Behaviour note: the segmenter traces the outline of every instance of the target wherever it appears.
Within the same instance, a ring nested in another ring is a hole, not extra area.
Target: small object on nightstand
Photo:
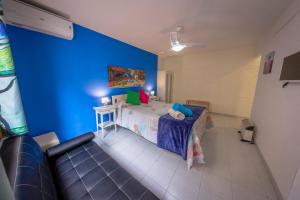
[[[115,106],[111,105],[104,105],[106,106],[96,107],[92,108],[95,110],[96,119],[97,133],[99,133],[99,128],[101,128],[102,133],[102,137],[104,137],[104,129],[113,125],[114,125],[115,131],[115,133],[117,128],[116,125],[116,110]],[[104,123],[104,115],[108,115],[108,121],[105,121]],[[101,121],[99,122],[98,116],[100,115],[100,116]],[[111,114],[113,114],[113,118],[111,118]]]
[[[150,95],[153,96],[155,95],[155,91],[153,89],[151,92],[150,90]]]
[[[157,96],[149,96],[150,100],[153,101],[159,101],[159,97]]]
[[[108,97],[102,97],[101,99],[101,103],[105,106],[107,106],[110,102],[110,98]]]
[[[55,132],[48,132],[50,133],[46,133],[38,136],[33,137],[33,138],[39,145],[42,149],[44,152],[47,149],[60,143],[57,137]]]

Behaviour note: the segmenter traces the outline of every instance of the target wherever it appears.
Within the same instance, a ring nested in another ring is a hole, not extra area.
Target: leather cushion
[[[39,200],[43,199],[48,200],[53,200],[57,199],[57,195],[51,173],[49,169],[48,162],[42,151],[36,142],[29,136],[15,136],[4,140],[0,152],[1,158],[9,181],[16,200],[26,199],[35,200]]]
[[[154,200],[158,198],[136,180],[127,172],[95,143],[92,141],[67,152],[54,160],[53,164],[56,174],[55,178],[59,186],[60,193],[63,199],[81,199],[100,200],[104,199],[119,200],[133,200],[137,199],[144,200]]]
[[[62,154],[63,154],[68,151],[81,145],[91,140],[95,137],[94,133],[90,132],[81,135],[73,139],[69,140],[65,142],[50,148],[46,150],[46,152],[49,158],[50,157],[58,156]]]

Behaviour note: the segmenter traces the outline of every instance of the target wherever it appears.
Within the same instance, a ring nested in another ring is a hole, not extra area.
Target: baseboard
[[[259,148],[257,144],[256,147],[256,148],[259,154],[261,159],[262,159],[263,163],[264,166],[267,171],[268,175],[269,179],[270,177],[271,183],[275,191],[276,195],[278,198],[278,200],[284,200],[283,195],[282,195],[276,182],[274,177],[273,176],[269,167],[267,163],[264,158],[264,157]]]

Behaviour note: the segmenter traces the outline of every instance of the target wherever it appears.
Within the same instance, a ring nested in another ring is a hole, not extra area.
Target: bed
[[[126,104],[126,95],[117,95],[112,97],[112,103],[116,106],[117,110],[117,117],[116,121],[119,126],[126,128],[137,134],[141,136],[147,140],[155,144],[158,144],[159,122],[160,119],[167,114],[172,105],[164,102],[152,101],[148,104],[134,105]],[[201,139],[206,129],[212,125],[207,109],[204,109],[200,116],[196,120],[193,124],[188,137],[187,146],[186,157],[187,165],[189,169],[192,167],[193,163],[204,163],[204,156],[201,145]]]

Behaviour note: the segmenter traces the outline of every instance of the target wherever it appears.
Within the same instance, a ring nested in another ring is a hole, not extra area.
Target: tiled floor
[[[113,130],[108,132],[104,139],[100,137],[96,137],[96,142],[127,170],[161,199],[170,200],[250,200],[277,199],[271,184],[258,153],[255,145],[240,142],[237,132],[241,119],[214,114],[212,116],[215,127],[207,131],[202,141],[202,144],[206,158],[207,163],[202,165],[197,165],[190,170],[187,170],[186,163],[179,156],[159,148],[144,139],[125,129],[119,128],[116,134]]]

